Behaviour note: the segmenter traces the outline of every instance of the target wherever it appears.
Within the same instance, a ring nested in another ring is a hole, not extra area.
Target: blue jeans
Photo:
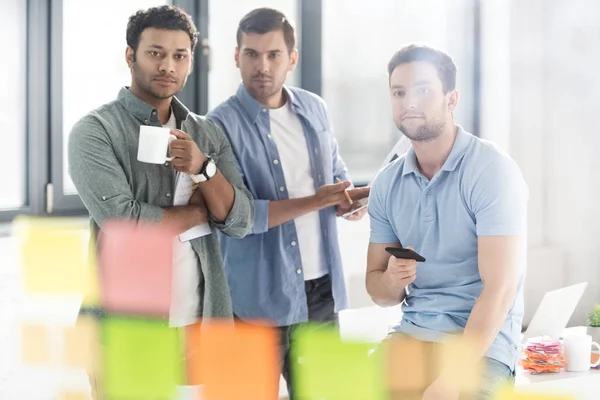
[[[484,365],[481,378],[481,386],[476,396],[476,400],[492,400],[499,386],[503,386],[507,384],[514,385],[514,372],[508,366],[497,360],[485,357],[484,360]]]

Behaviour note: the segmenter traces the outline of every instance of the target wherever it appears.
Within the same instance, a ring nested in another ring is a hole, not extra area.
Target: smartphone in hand
[[[390,247],[386,247],[386,251],[393,256],[397,258],[404,259],[410,259],[414,260],[418,262],[422,262],[426,261],[426,259],[414,251],[410,249],[404,248]]]

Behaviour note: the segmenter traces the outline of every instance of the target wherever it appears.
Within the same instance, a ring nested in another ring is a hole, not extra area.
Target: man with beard
[[[338,311],[347,307],[346,294],[336,227],[336,217],[352,210],[358,203],[350,204],[343,191],[350,185],[347,169],[340,155],[324,101],[316,95],[299,88],[284,86],[287,74],[295,68],[298,60],[293,27],[285,16],[277,10],[262,8],[252,11],[242,18],[238,28],[235,61],[243,80],[236,94],[210,112],[207,116],[222,126],[231,143],[246,184],[254,198],[255,213],[252,233],[240,241],[223,237],[221,243],[236,317],[244,321],[266,320],[279,327],[280,335],[282,370],[291,396],[289,348],[292,331],[301,323],[309,321],[335,325]],[[367,197],[369,188],[347,190],[354,200]],[[351,215],[347,219],[359,219],[366,213],[364,209]]]
[[[523,308],[524,255],[525,251],[527,187],[516,163],[491,143],[475,137],[454,123],[453,113],[459,101],[456,86],[456,66],[447,54],[428,47],[411,45],[397,52],[388,64],[389,82],[394,122],[404,135],[411,140],[412,148],[403,156],[381,170],[373,183],[369,203],[371,230],[368,253],[366,285],[371,298],[382,307],[402,304],[403,316],[391,336],[428,343],[441,343],[452,337],[457,345],[469,350],[460,360],[468,367],[480,366],[481,380],[475,398],[490,399],[497,385],[512,381],[518,359]],[[457,399],[460,391],[451,366],[443,365],[439,373],[424,389],[423,400]],[[410,246],[427,261],[422,262],[390,256],[385,247],[399,247]]]
[[[190,16],[181,9],[168,5],[140,11],[130,17],[127,27],[126,62],[131,71],[131,86],[122,88],[115,100],[89,113],[74,125],[69,140],[69,172],[81,198],[91,217],[90,224],[95,237],[106,221],[113,219],[124,219],[142,223],[152,222],[173,228],[179,234],[208,221],[212,231],[235,237],[242,237],[250,231],[253,218],[253,208],[250,196],[237,170],[231,147],[221,129],[212,122],[189,111],[175,96],[184,86],[191,69],[198,33]],[[215,233],[182,242],[175,237],[173,271],[174,286],[171,308],[171,324],[179,326],[194,323],[200,315],[205,318],[233,318],[231,302],[218,240]],[[144,125],[168,127],[176,138],[171,142],[169,150],[172,161],[161,164],[142,163],[136,159],[140,127]],[[177,179],[189,179],[198,186],[187,205],[173,206],[174,185]]]

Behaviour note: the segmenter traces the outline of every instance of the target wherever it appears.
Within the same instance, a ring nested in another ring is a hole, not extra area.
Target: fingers
[[[359,188],[355,188],[348,190],[348,192],[352,200],[359,200],[368,197],[370,193],[370,187],[361,187]]]
[[[174,129],[170,131],[171,134],[177,137],[177,139],[181,140],[190,141],[192,140],[191,136],[186,133],[182,131],[177,129]],[[173,143],[175,141],[174,139]]]

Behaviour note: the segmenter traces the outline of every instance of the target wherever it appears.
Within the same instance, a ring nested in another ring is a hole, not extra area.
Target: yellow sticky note
[[[61,393],[60,394],[58,398],[60,400],[89,400],[90,396],[88,394],[81,392],[69,392],[65,391]]]
[[[83,307],[94,308],[99,307],[100,301],[100,296],[99,275],[96,249],[94,241],[90,240],[88,244],[88,248],[87,259],[85,264],[84,279],[84,296],[82,304]]]
[[[464,337],[458,336],[457,337],[444,343],[440,348],[438,355],[440,369],[446,373],[447,382],[446,383],[454,389],[458,389],[465,393],[474,393],[481,387],[481,380],[483,369],[482,362],[476,363],[472,360],[478,360],[474,353],[475,346],[471,343],[465,341]]]
[[[86,275],[87,265],[85,246],[86,232],[80,225],[68,220],[34,219],[24,218],[16,222],[17,227],[15,229],[21,245],[21,257],[25,289],[30,293],[59,294],[83,294]]]
[[[555,395],[541,394],[537,394],[533,392],[527,393],[521,393],[517,391],[511,386],[507,386],[499,389],[494,399],[501,400],[576,400],[575,396]]]

